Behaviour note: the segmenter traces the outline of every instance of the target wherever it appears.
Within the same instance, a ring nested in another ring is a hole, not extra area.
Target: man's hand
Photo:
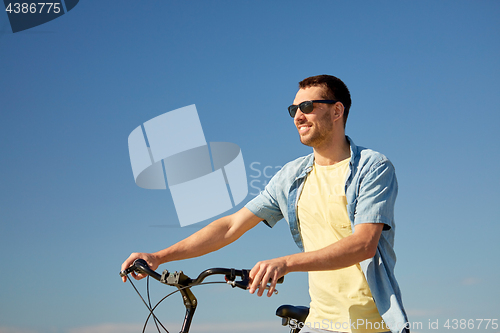
[[[121,271],[123,271],[128,268],[133,264],[136,259],[141,259],[145,260],[148,265],[152,270],[156,270],[158,267],[160,263],[156,257],[152,254],[146,253],[132,253],[127,260],[125,260],[121,267]],[[136,272],[132,272],[131,275],[137,280],[139,280],[147,276],[146,274],[137,274]],[[122,277],[123,282],[126,282],[126,276]]]
[[[287,268],[287,264],[286,257],[278,258],[259,262],[254,266],[250,273],[250,285],[249,292],[252,294],[258,289],[257,295],[260,297],[263,293],[269,282],[270,282],[270,287],[267,294],[268,297],[272,296],[277,284],[277,280],[288,273]]]

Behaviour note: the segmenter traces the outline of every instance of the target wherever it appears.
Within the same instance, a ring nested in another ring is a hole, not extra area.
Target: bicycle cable
[[[153,309],[149,306],[148,305],[140,293],[131,280],[130,276],[127,280],[130,282],[134,289],[137,293],[143,302],[150,312],[148,319],[151,315],[155,318],[155,322],[158,321],[158,322],[167,333],[169,333],[169,332],[163,325],[156,316],[153,312]],[[149,285],[147,290],[148,296],[149,299]],[[143,332],[144,333],[145,332],[145,328],[147,323],[147,321],[144,327]],[[159,328],[158,327],[158,332],[160,332]],[[148,275],[148,279],[149,281],[149,277]]]
[[[202,283],[190,286],[178,287],[178,289],[170,293],[165,296],[159,301],[158,301],[154,307],[151,307],[151,304],[149,290],[149,276],[147,276],[147,286],[148,304],[144,299],[129,277],[127,280],[130,282],[134,289],[150,312],[145,322],[142,333],[145,333],[146,328],[149,320],[152,315],[156,326],[159,333],[162,333],[158,325],[158,324],[164,329],[166,333],[170,333],[169,332],[157,317],[154,313],[154,311],[159,305],[161,303],[167,298],[175,293],[179,292],[184,289],[193,287],[198,286],[210,284],[227,284],[227,282],[219,281],[202,282]]]
[[[149,306],[151,309],[151,302],[149,288],[149,283],[150,279],[149,278],[149,274],[147,277],[147,293]],[[160,331],[160,330],[158,326],[158,322],[155,316],[154,319],[155,325],[158,331],[159,333]],[[154,312],[154,309],[153,310]]]

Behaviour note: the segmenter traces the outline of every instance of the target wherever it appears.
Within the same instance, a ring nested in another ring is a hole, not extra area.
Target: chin
[[[307,146],[312,146],[312,142],[313,144],[312,140],[302,137],[300,137],[300,139],[301,143]]]

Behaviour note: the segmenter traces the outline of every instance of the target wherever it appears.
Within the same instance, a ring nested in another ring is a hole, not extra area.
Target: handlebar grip
[[[248,288],[249,284],[249,280],[247,279],[243,281],[235,281],[231,284],[235,287],[238,287],[245,290],[246,289]],[[284,281],[284,276],[277,280],[277,284],[282,284]],[[271,280],[270,279],[268,283],[270,283],[273,281]]]
[[[120,276],[125,276],[130,273],[134,271],[140,273],[146,274],[150,276],[159,281],[161,279],[161,275],[159,274],[155,271],[150,268],[145,260],[141,259],[136,259],[132,265],[124,271],[120,272]]]
[[[136,269],[134,270],[141,272],[141,273],[143,272],[147,274],[148,274],[148,271],[151,271],[148,264],[147,263],[144,259],[136,259],[133,264],[133,265]]]

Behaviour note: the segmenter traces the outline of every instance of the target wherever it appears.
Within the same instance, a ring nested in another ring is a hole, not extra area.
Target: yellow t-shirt
[[[315,271],[309,272],[309,291],[311,299],[310,312],[305,324],[314,328],[345,332],[384,332],[389,330],[383,322],[374,302],[371,292],[359,264],[341,269],[328,271]],[[321,249],[339,240],[352,234],[351,224],[347,212],[344,186],[349,164],[349,158],[336,164],[329,166],[320,166],[315,164],[306,180],[298,202],[298,218],[305,251],[313,251]]]

